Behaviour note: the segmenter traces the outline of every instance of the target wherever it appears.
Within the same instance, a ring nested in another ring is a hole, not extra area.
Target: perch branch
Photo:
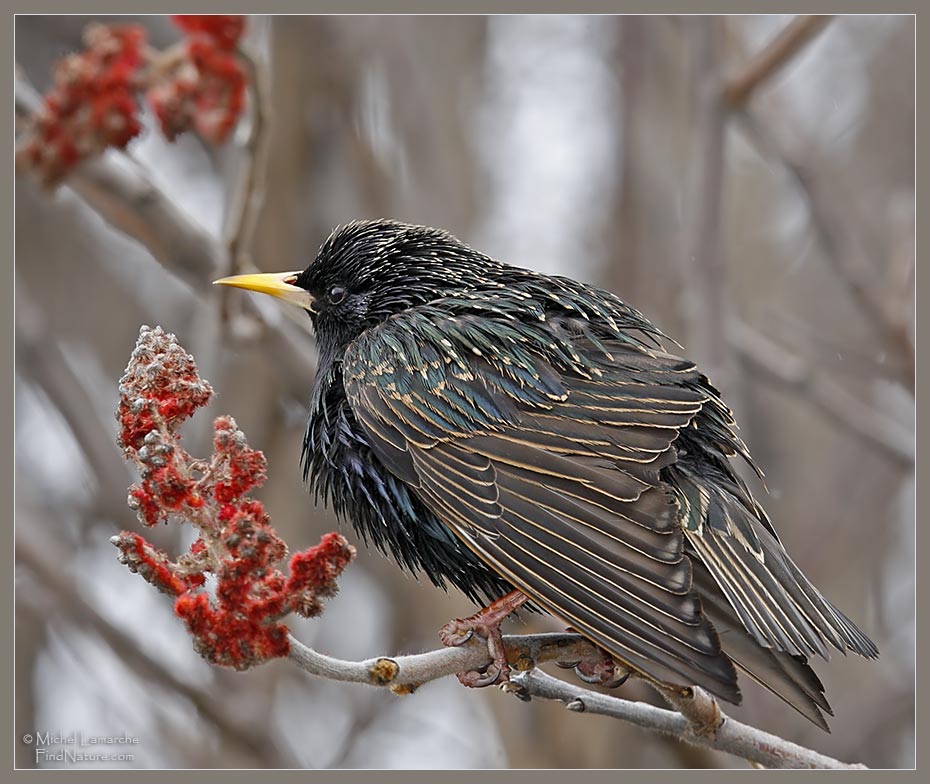
[[[707,748],[725,752],[765,767],[786,768],[864,769],[863,765],[845,763],[740,722],[720,713],[721,724],[712,734],[696,731],[691,720],[679,712],[662,709],[644,703],[625,700],[578,687],[535,669],[514,675],[513,680],[531,697],[561,701],[570,711],[592,713],[620,719],[644,728],[671,735],[680,740]]]
[[[508,635],[503,638],[509,659],[516,671],[506,689],[525,701],[534,697],[562,701],[569,710],[610,716],[707,748],[726,752],[767,767],[790,768],[857,768],[861,765],[849,765],[729,718],[719,710],[714,699],[700,690],[685,690],[688,694],[674,696],[660,690],[667,697],[672,697],[682,712],[662,709],[646,704],[605,695],[576,686],[543,673],[535,667],[544,662],[576,659],[592,652],[591,644],[574,634],[551,633],[530,635]],[[443,648],[425,653],[392,657],[379,657],[357,662],[338,660],[315,651],[290,636],[290,659],[302,669],[313,675],[334,680],[389,687],[396,693],[407,694],[424,683],[462,671],[481,668],[491,661],[486,647],[476,640],[460,647]]]
[[[768,45],[751,57],[741,70],[726,81],[724,89],[724,97],[729,107],[735,109],[744,106],[757,88],[781,69],[809,42],[826,27],[832,17],[824,15],[796,16]]]
[[[460,672],[482,668],[490,662],[487,647],[475,638],[462,646],[442,648],[428,653],[389,657],[380,657],[358,662],[339,660],[312,650],[291,635],[289,639],[291,646],[290,658],[302,669],[313,675],[333,680],[391,687],[394,692],[408,693],[424,683]],[[510,636],[504,637],[509,659],[516,670],[531,667],[540,662],[579,659],[594,655],[597,649],[577,634],[550,633],[531,635]]]

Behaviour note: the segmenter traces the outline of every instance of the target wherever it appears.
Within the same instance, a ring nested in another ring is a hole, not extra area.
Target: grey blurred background
[[[914,765],[914,488],[913,455],[914,177],[914,23],[911,17],[840,17],[749,98],[746,112],[721,109],[711,88],[737,73],[790,21],[791,17],[312,17],[252,18],[247,42],[269,75],[268,149],[264,196],[249,250],[255,266],[268,271],[304,268],[332,227],[350,219],[382,216],[445,227],[481,250],[511,263],[603,284],[642,310],[702,364],[726,394],[769,484],[764,503],[796,561],[879,644],[881,659],[815,662],[836,713],[827,736],[751,683],[733,716],[830,755],[880,768]],[[229,412],[269,460],[269,483],[257,494],[292,549],[307,547],[338,524],[301,490],[298,457],[313,364],[313,338],[276,305],[257,313],[244,294],[222,302],[203,274],[173,275],[172,243],[157,262],[142,244],[116,230],[67,185],[49,195],[23,176],[16,180],[16,729],[138,736],[131,767],[745,767],[732,757],[705,752],[606,718],[573,714],[554,702],[524,704],[495,690],[467,691],[449,677],[402,699],[372,688],[314,680],[282,660],[243,674],[218,670],[199,659],[167,599],[117,563],[110,535],[140,528],[124,500],[132,477],[114,442],[117,385],[142,322],[174,331],[218,391],[212,406],[189,425],[185,445],[194,454],[208,454],[210,419]],[[473,611],[465,599],[418,584],[381,556],[362,549],[321,620],[292,623],[294,634],[323,652],[349,659],[435,648],[440,624]],[[146,117],[147,129],[128,151],[193,223],[222,242],[249,124],[221,149],[210,148],[190,134],[168,145]],[[29,82],[45,90],[56,58],[79,47],[85,17],[16,17],[16,58]],[[143,17],[151,42],[164,47],[179,37],[166,17]],[[191,534],[173,526],[148,533],[155,543],[177,553]],[[619,694],[654,701],[649,689],[631,682]],[[18,766],[34,767],[33,748],[18,744]],[[559,629],[554,620],[531,619],[530,630]]]

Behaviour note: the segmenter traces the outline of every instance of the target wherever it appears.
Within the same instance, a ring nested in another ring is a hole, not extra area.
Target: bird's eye
[[[330,288],[327,297],[330,303],[336,305],[342,302],[345,298],[347,293],[345,288],[341,286],[335,285]]]

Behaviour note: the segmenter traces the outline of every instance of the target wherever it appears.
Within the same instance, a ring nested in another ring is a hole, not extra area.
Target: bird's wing
[[[672,443],[707,399],[692,364],[666,354],[616,340],[607,345],[577,329],[553,325],[537,326],[465,315],[452,317],[423,308],[396,316],[364,334],[345,352],[343,378],[349,403],[383,466],[409,485],[432,512],[482,560],[530,598],[638,672],[661,682],[696,684],[731,702],[740,701],[734,666],[725,655],[692,587],[691,563],[685,552],[677,500],[658,476],[661,469],[676,459]]]

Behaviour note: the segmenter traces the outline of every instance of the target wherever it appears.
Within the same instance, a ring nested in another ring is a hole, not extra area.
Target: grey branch
[[[207,295],[212,281],[223,268],[228,252],[219,240],[177,208],[170,198],[151,181],[144,167],[128,154],[110,150],[105,155],[82,163],[64,183],[114,228],[132,237],[145,247],[166,270],[184,280],[200,295]],[[271,302],[264,301],[257,295],[248,299],[247,308],[263,327],[264,347],[285,373],[284,382],[295,398],[303,400],[308,379],[312,378],[316,365],[309,330],[303,325],[307,318],[292,318]],[[28,117],[40,103],[40,97],[21,77],[15,80],[15,112],[20,119]]]
[[[270,113],[268,75],[266,65],[258,59],[259,55],[240,48],[239,53],[248,66],[251,104],[251,125],[247,141],[243,147],[237,180],[233,193],[225,232],[229,258],[228,275],[236,274],[248,264],[251,245],[258,217],[263,200],[269,138],[268,121]]]
[[[844,221],[831,204],[831,200],[824,192],[813,168],[808,161],[782,144],[758,112],[745,109],[736,114],[748,139],[762,154],[780,163],[794,179],[807,202],[811,222],[826,259],[871,322],[889,352],[899,360],[901,368],[899,380],[909,390],[914,390],[915,378],[914,347],[908,332],[904,308],[899,312],[882,301],[880,287],[875,284],[878,271],[852,237]]]
[[[250,124],[248,137],[241,150],[242,154],[223,233],[227,254],[225,275],[235,275],[252,266],[251,252],[255,233],[264,200],[268,153],[270,140],[269,123],[272,112],[270,104],[270,89],[268,68],[258,52],[253,52],[243,46],[237,51],[249,70]],[[220,292],[221,316],[224,326],[229,322],[229,304],[231,289],[225,288]]]
[[[722,30],[719,18],[695,18],[692,34],[695,64],[696,126],[694,144],[694,173],[691,189],[694,211],[685,263],[686,321],[692,349],[704,365],[717,388],[733,399],[733,377],[725,331],[729,302],[728,272],[722,233],[722,215],[725,181],[726,127],[728,116],[721,98],[719,55]]]
[[[894,417],[859,399],[827,374],[738,319],[731,319],[728,337],[732,344],[739,352],[744,361],[783,388],[802,395],[835,422],[881,450],[896,462],[906,466],[912,466],[915,458],[913,433]]]
[[[644,703],[625,700],[580,688],[538,670],[532,670],[514,675],[513,679],[531,697],[562,701],[569,710],[603,715],[623,720],[651,730],[671,735],[683,741],[707,748],[725,752],[763,766],[773,768],[801,768],[864,769],[863,765],[845,763],[740,722],[720,713],[721,725],[710,734],[695,730],[694,724],[680,712],[662,709]]]
[[[753,56],[740,71],[727,80],[724,90],[726,101],[731,108],[743,107],[757,88],[790,62],[793,57],[829,23],[832,17],[823,15],[795,17],[768,45]]]
[[[190,219],[150,181],[143,167],[127,154],[111,150],[102,156],[82,163],[67,181],[66,185],[114,227],[138,241],[166,268],[196,288],[206,285],[218,268],[222,257],[222,249],[209,233]],[[15,101],[17,118],[24,119],[35,111],[42,101],[34,89],[21,78],[15,80]]]
[[[536,668],[542,662],[576,660],[593,650],[592,646],[577,634],[504,635],[504,643],[516,671],[504,689],[525,701],[535,698],[562,701],[570,711],[594,713],[619,719],[705,748],[726,752],[751,762],[774,768],[861,768],[865,766],[847,764],[734,720],[722,712],[714,699],[699,689],[686,689],[684,695],[661,691],[679,710],[668,710],[595,692],[552,677]],[[443,648],[424,653],[391,657],[379,657],[357,662],[341,660],[317,652],[290,636],[291,660],[307,673],[327,679],[386,687],[399,694],[408,694],[424,683],[459,672],[482,668],[490,662],[487,648],[475,639],[460,647]]]

